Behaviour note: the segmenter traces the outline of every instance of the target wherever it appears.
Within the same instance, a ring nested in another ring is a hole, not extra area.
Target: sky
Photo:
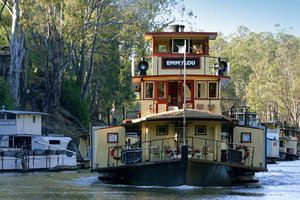
[[[228,35],[237,31],[237,27],[241,26],[245,26],[252,32],[267,32],[278,33],[278,27],[275,27],[275,24],[280,24],[280,29],[286,29],[287,33],[300,38],[300,0],[184,0],[184,4],[187,10],[191,10],[197,18],[188,19],[187,17],[182,18],[181,15],[175,16],[178,20],[177,23],[185,25],[185,31],[191,31],[191,24],[193,31],[217,32],[221,32],[228,36]]]

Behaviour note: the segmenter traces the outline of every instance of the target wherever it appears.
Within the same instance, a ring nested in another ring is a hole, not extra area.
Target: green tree
[[[5,107],[5,109],[14,109],[14,100],[11,93],[9,89],[9,87],[7,83],[4,79],[4,77],[0,77],[0,103],[1,107],[3,104]]]

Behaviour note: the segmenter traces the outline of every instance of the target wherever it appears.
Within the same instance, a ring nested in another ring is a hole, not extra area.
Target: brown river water
[[[83,170],[64,172],[45,172],[23,173],[0,173],[0,200],[23,199],[36,199],[40,200],[47,199],[69,199],[76,200],[81,199],[85,200],[92,199],[143,199],[162,199],[166,200],[181,199],[234,199],[239,200],[248,199],[268,199],[273,200],[277,199],[292,200],[300,199],[300,160],[295,161],[281,162],[277,164],[268,165],[269,172],[259,173],[255,176],[261,181],[259,183],[248,186],[216,187],[192,187],[188,186],[172,187],[131,186],[125,185],[109,184],[99,181],[96,173],[91,173],[87,170]]]

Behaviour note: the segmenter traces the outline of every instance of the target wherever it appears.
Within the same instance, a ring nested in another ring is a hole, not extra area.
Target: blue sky
[[[196,18],[189,19],[190,25],[186,22],[187,18],[182,18],[180,15],[176,16],[178,23],[186,25],[185,31],[191,31],[191,24],[193,27],[193,31],[204,31],[221,32],[227,35],[236,32],[238,26],[243,25],[252,31],[257,33],[262,32],[271,32],[276,33],[278,29],[274,24],[280,24],[280,28],[285,28],[289,34],[300,37],[300,0],[184,0],[187,10],[191,10],[198,17]]]

